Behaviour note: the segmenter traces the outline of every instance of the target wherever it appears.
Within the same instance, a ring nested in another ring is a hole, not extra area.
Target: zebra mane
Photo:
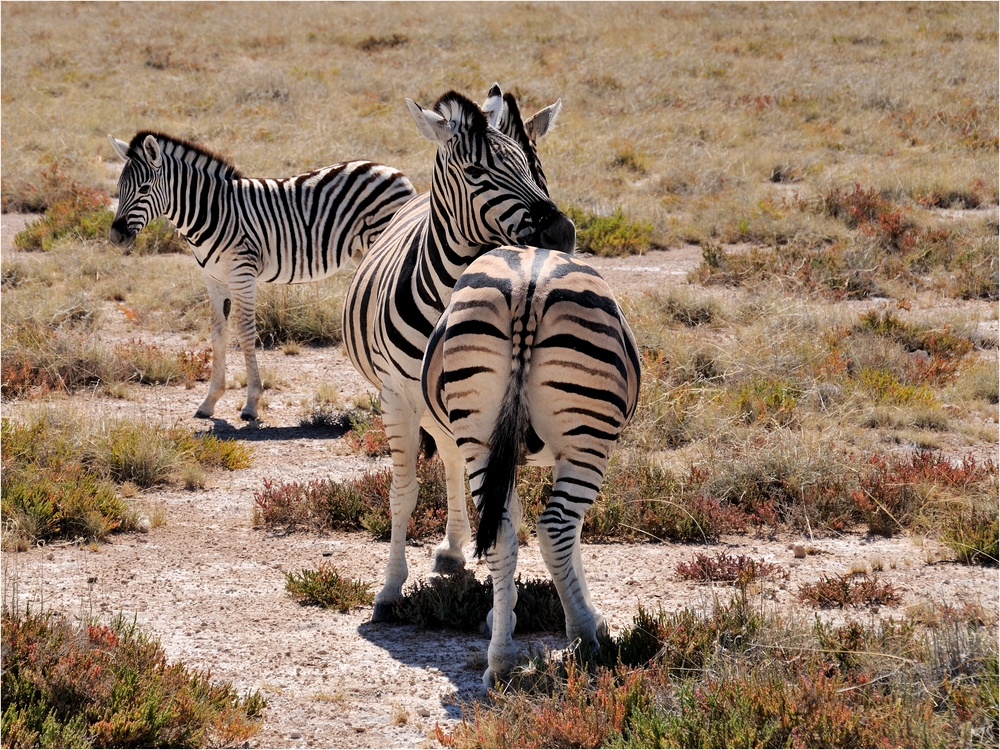
[[[537,153],[537,148],[528,135],[515,98],[512,93],[504,93],[503,98],[505,105],[504,123],[498,123],[499,129],[515,141],[527,158],[529,168],[536,183],[548,194],[547,185]]]
[[[447,119],[456,119],[455,115],[460,112],[463,120],[467,123],[473,132],[485,132],[488,127],[488,121],[478,105],[463,95],[454,91],[449,91],[439,98],[433,107],[434,111]]]
[[[240,179],[245,175],[226,159],[200,145],[156,131],[140,131],[133,138],[129,145],[129,153],[132,158],[143,159],[142,144],[146,137],[152,135],[163,146],[171,146],[170,150],[175,159],[190,163],[202,156],[218,163],[222,168],[218,170],[219,174],[234,179]]]

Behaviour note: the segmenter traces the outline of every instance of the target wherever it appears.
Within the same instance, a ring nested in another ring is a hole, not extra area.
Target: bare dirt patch
[[[240,388],[226,394],[211,422],[192,418],[208,384],[131,388],[123,401],[86,393],[59,401],[99,416],[139,416],[249,441],[256,454],[252,468],[213,475],[206,490],[165,489],[144,493],[137,502],[163,513],[166,522],[144,534],[115,535],[95,549],[66,543],[4,556],[5,583],[17,575],[21,602],[85,617],[123,614],[161,641],[169,658],[206,671],[242,690],[261,690],[269,701],[261,730],[249,747],[416,747],[432,745],[434,724],[445,727],[461,718],[461,702],[480,696],[481,666],[467,666],[473,656],[486,654],[487,639],[477,634],[420,631],[413,626],[370,624],[370,607],[347,614],[296,605],[284,592],[285,573],[332,563],[343,575],[380,585],[388,548],[365,534],[277,534],[251,525],[254,496],[265,477],[285,482],[354,476],[383,464],[353,454],[336,431],[300,427],[307,403],[322,383],[336,384],[345,398],[369,390],[339,348],[303,348],[296,357],[271,349],[260,354],[261,366],[280,374],[281,389],[267,392],[269,403],[258,430],[239,421]],[[728,602],[730,591],[681,580],[675,571],[676,563],[719,551],[762,558],[790,571],[790,578],[775,585],[765,604],[810,618],[813,611],[796,601],[799,585],[877,562],[884,568],[880,578],[898,587],[902,604],[853,614],[864,618],[902,615],[905,608],[923,603],[978,602],[989,612],[998,610],[996,571],[951,564],[951,553],[934,541],[916,538],[868,539],[855,535],[817,539],[749,535],[727,538],[715,545],[637,544],[586,544],[583,554],[593,596],[615,634],[628,625],[640,604],[648,608],[709,607],[715,596]],[[695,247],[624,259],[589,258],[618,290],[632,292],[683,282],[701,256]],[[407,547],[411,583],[430,575],[432,541]],[[516,635],[521,653],[566,647],[564,636]],[[547,575],[533,540],[520,551],[519,573],[526,578]],[[810,545],[816,553],[796,560],[790,548],[795,541]],[[4,252],[17,216],[2,216]],[[237,349],[229,357],[230,377],[243,369]],[[5,417],[32,405],[4,403]],[[485,565],[475,565],[476,575],[485,578]],[[823,617],[843,618],[844,612],[830,611]]]

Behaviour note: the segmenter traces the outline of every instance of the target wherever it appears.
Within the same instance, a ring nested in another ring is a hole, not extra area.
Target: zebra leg
[[[595,501],[603,474],[603,466],[597,478],[589,470],[584,478],[574,466],[564,459],[557,462],[554,468],[554,484],[550,500],[537,522],[537,535],[542,556],[559,594],[566,618],[566,630],[569,640],[577,639],[596,647],[598,633],[606,634],[606,625],[602,613],[593,605],[583,569],[580,539],[585,512]]]
[[[517,594],[514,579],[518,555],[517,531],[520,526],[522,515],[521,503],[515,491],[510,493],[495,545],[486,552],[486,559],[493,585],[493,607],[487,615],[487,629],[490,639],[488,651],[488,666],[482,678],[485,689],[493,689],[496,678],[508,675],[516,661],[516,648],[512,638],[517,619],[513,611],[517,601]],[[480,496],[483,470],[485,466],[485,454],[480,459],[468,463],[470,482],[474,499]]]
[[[385,584],[375,597],[372,621],[379,622],[391,619],[395,605],[402,600],[402,587],[408,575],[405,550],[407,524],[417,502],[418,488],[416,473],[416,461],[419,449],[419,428],[420,414],[414,411],[407,400],[386,386],[382,391],[382,414],[393,462],[389,501],[391,514],[391,535],[389,557],[385,570]]]
[[[453,438],[447,437],[434,423],[425,426],[434,438],[445,468],[448,502],[448,513],[445,538],[435,549],[433,572],[446,575],[454,574],[464,569],[466,563],[464,548],[471,540],[471,531],[467,506],[465,484],[465,461]]]
[[[258,407],[263,388],[255,354],[256,333],[255,316],[255,300],[256,280],[255,276],[240,276],[238,280],[230,279],[230,289],[235,306],[237,338],[245,360],[247,380],[247,397],[240,414],[241,420],[252,421],[258,419]]]
[[[205,280],[208,291],[211,309],[210,326],[210,333],[212,349],[212,360],[209,393],[195,413],[195,418],[210,418],[214,413],[215,406],[225,391],[226,359],[228,320],[231,303],[227,284],[205,275]]]

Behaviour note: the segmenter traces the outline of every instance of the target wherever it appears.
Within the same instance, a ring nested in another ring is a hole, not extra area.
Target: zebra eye
[[[475,165],[470,164],[465,167],[465,173],[470,177],[474,179],[478,179],[487,174],[487,170]]]
[[[147,195],[150,191],[150,185],[142,185],[138,187],[137,192],[140,195]]]

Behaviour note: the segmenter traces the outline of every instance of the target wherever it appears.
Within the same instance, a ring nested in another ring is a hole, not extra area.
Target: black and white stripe
[[[569,250],[575,245],[575,228],[548,197],[535,178],[521,145],[493,127],[507,113],[502,91],[494,86],[482,108],[454,91],[442,96],[430,111],[406,101],[420,132],[438,146],[430,193],[416,197],[399,212],[362,260],[349,288],[344,311],[344,344],[355,367],[381,392],[384,422],[393,459],[393,479],[390,492],[392,531],[385,585],[377,595],[373,620],[389,618],[407,576],[404,532],[417,498],[416,464],[420,427],[427,429],[436,441],[446,469],[449,499],[447,539],[436,549],[435,570],[446,571],[464,566],[463,546],[471,539],[465,507],[464,459],[456,446],[426,413],[420,382],[421,361],[430,333],[449,300],[456,281],[471,262],[493,248],[516,241]],[[539,127],[536,138],[545,132]]]
[[[423,362],[422,379],[425,403],[439,428],[456,442],[466,462],[472,494],[480,515],[475,552],[486,555],[494,586],[493,632],[485,681],[491,687],[494,674],[505,673],[514,665],[515,650],[511,639],[521,506],[513,486],[518,464],[553,466],[553,491],[536,524],[540,550],[559,593],[566,616],[568,637],[596,645],[598,632],[604,628],[603,617],[591,600],[582,565],[580,537],[585,512],[597,497],[613,446],[636,408],[640,377],[640,362],[634,337],[607,283],[591,266],[566,253],[520,246],[499,248],[475,260],[458,280],[449,304],[431,334]]]
[[[128,145],[109,136],[115,151],[126,163],[118,183],[119,205],[111,230],[111,242],[120,247],[131,247],[137,234],[153,219],[165,215],[187,240],[203,272],[211,301],[212,377],[208,395],[195,416],[210,417],[225,388],[226,323],[234,306],[238,339],[246,361],[248,394],[240,416],[248,420],[257,418],[261,386],[254,350],[256,338],[254,311],[257,280],[285,285],[327,278],[350,261],[356,263],[397,211],[416,194],[408,179],[398,170],[368,161],[343,162],[292,177],[277,179],[246,178],[228,162],[199,146],[158,133],[139,132]]]

